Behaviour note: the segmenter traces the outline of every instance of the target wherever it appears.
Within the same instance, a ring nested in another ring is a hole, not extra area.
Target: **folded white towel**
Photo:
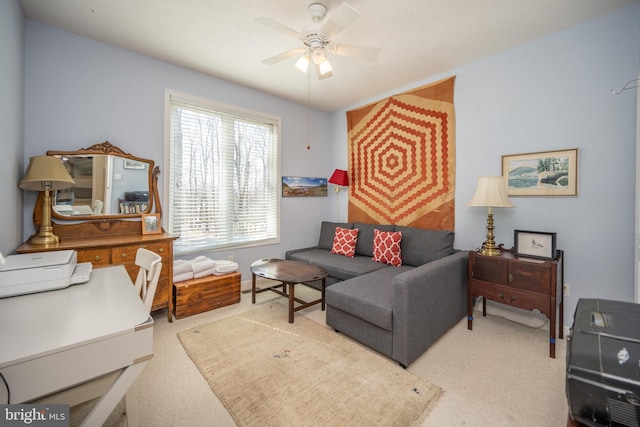
[[[232,272],[237,271],[238,267],[239,267],[237,263],[233,261],[223,260],[216,260],[215,274],[224,274]]]
[[[204,270],[200,272],[196,273],[194,273],[194,278],[199,278],[214,274],[215,272],[215,268],[209,268],[211,269]]]
[[[196,274],[206,270],[213,269],[216,267],[216,262],[210,259],[206,258],[204,260],[200,260],[192,262],[192,269],[195,275]]]
[[[176,275],[174,274],[173,278],[173,282],[175,283],[191,279],[194,277],[192,270],[188,272]]]
[[[185,273],[190,272],[192,273],[192,264],[189,262],[185,260],[175,260],[173,266],[173,274],[176,275]],[[178,262],[178,261],[182,261],[183,262]]]

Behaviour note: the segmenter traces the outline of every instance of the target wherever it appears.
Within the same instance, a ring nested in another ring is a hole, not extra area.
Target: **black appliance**
[[[148,191],[134,191],[130,192],[125,192],[125,200],[128,201],[138,201],[142,202],[150,200],[149,199],[149,195]]]
[[[567,351],[566,393],[571,418],[587,426],[619,426],[640,427],[640,304],[600,299],[580,299],[576,308],[572,330],[569,337]]]

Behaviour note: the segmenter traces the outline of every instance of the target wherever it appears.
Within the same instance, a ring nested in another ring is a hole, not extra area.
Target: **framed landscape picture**
[[[282,176],[282,197],[327,197],[327,178],[300,177],[286,176]]]
[[[502,156],[502,173],[509,196],[577,196],[578,186],[578,148],[565,150]]]

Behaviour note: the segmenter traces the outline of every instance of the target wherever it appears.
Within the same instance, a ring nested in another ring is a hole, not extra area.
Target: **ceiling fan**
[[[333,76],[333,70],[327,57],[328,53],[372,61],[377,59],[380,49],[371,47],[352,45],[334,42],[333,38],[341,32],[359,17],[359,13],[344,1],[332,14],[326,22],[322,23],[327,13],[327,7],[319,2],[308,5],[308,12],[312,20],[299,32],[268,17],[258,17],[256,21],[302,42],[304,46],[287,51],[262,61],[269,66],[296,55],[302,55],[296,63],[296,68],[305,74],[311,61],[315,66],[319,79],[324,79]]]

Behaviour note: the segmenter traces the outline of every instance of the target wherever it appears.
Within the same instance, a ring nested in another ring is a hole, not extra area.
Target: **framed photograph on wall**
[[[514,230],[514,255],[548,260],[554,260],[556,252],[556,233],[550,232],[524,231],[522,230]]]
[[[509,196],[577,196],[578,186],[578,148],[574,149],[502,156],[502,173]]]
[[[160,221],[160,214],[155,213],[153,214],[142,214],[142,234],[155,234],[162,233],[162,229]]]
[[[282,176],[282,197],[327,197],[327,178],[302,177],[288,176]]]

